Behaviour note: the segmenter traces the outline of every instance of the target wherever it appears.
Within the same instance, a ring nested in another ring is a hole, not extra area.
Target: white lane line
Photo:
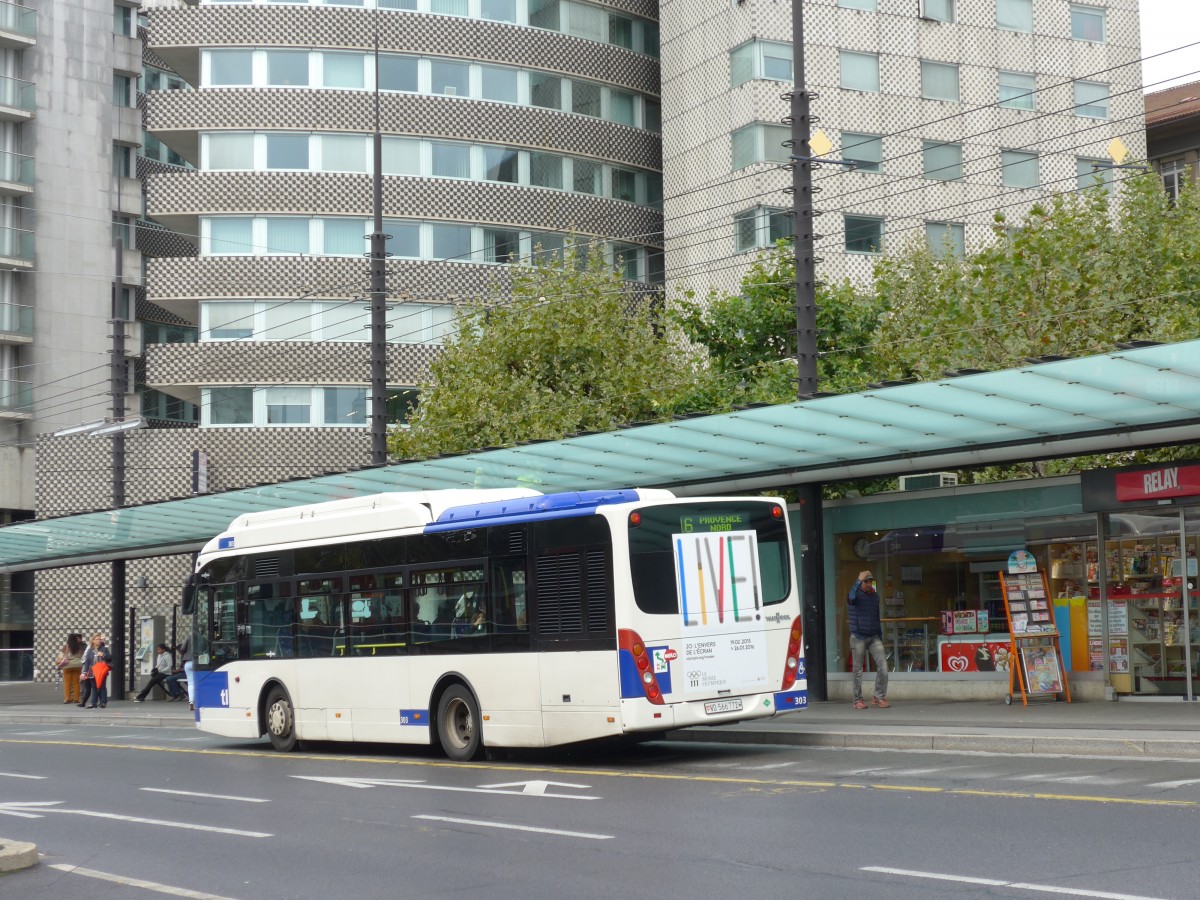
[[[1139,895],[1082,889],[972,877],[885,867],[862,867],[859,871],[987,886],[1000,887],[1089,898],[1099,898],[1099,900],[1162,900],[1155,898]]]
[[[135,879],[95,870],[66,864],[51,864],[50,868],[65,872],[128,886],[140,888],[174,896],[188,898],[195,900],[233,900],[219,895],[186,889],[139,879]]]
[[[412,817],[418,819],[477,826],[482,827],[521,831],[598,840],[605,840],[612,839],[616,836],[610,835],[578,832],[545,828],[458,818],[427,815],[416,815]]]
[[[148,787],[143,787],[139,790],[150,792],[195,797],[235,801],[255,803],[264,803],[271,801],[267,799],[227,795],[204,793]]]
[[[1173,789],[1192,785],[1196,784],[1200,784],[1200,779],[1186,779],[1182,780],[1170,781],[1152,783],[1146,786],[1153,788]]]
[[[61,730],[47,731],[39,731],[13,732],[17,736],[26,736],[37,737],[61,735],[71,733],[73,729],[59,729]]]
[[[0,772],[0,777],[7,777],[37,780],[45,780],[48,776],[41,776],[16,773]]]

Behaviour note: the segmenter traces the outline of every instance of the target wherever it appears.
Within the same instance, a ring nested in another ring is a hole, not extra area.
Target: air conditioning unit
[[[959,483],[957,473],[947,472],[936,472],[916,475],[899,476],[899,487],[901,491],[921,490],[955,486]]]

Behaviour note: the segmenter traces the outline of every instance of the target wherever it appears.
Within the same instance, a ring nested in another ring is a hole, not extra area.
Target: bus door
[[[212,585],[209,590],[211,601],[211,614],[209,624],[209,636],[210,668],[216,669],[227,663],[244,657],[246,614],[244,604],[239,603],[239,597],[242,593],[242,582]]]

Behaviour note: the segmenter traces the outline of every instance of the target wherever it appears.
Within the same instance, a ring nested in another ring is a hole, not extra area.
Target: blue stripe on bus
[[[618,658],[621,692],[621,699],[645,699],[645,692],[635,660],[631,652],[625,649],[619,649]]]
[[[457,529],[469,525],[511,524],[549,519],[591,515],[599,506],[639,501],[641,495],[635,490],[600,490],[577,492],[566,492],[459,506],[446,509],[433,524],[425,527],[424,532],[437,532]]]
[[[807,707],[807,694],[806,690],[795,690],[786,692],[778,692],[774,693],[774,699],[775,707],[777,712],[787,712]]]
[[[429,711],[424,709],[417,709],[407,710],[401,709],[399,712],[399,725],[408,726],[428,727],[430,719]]]
[[[229,708],[228,672],[223,670],[209,672],[194,672],[194,679],[196,695],[193,699],[197,719],[202,708]]]

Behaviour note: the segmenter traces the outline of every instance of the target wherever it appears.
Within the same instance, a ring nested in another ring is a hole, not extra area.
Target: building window
[[[201,340],[208,341],[245,340],[252,338],[255,331],[255,305],[250,302],[230,302],[207,302],[202,304],[201,331]]]
[[[481,0],[481,18],[488,20],[516,23],[517,17],[516,0]]]
[[[266,425],[302,425],[309,424],[311,420],[312,389],[308,387],[299,387],[287,386],[265,388]]]
[[[879,64],[878,54],[861,53],[843,50],[839,52],[840,86],[845,89],[867,92],[880,92]]]
[[[999,78],[998,101],[1000,106],[1004,108],[1031,110],[1035,109],[1036,77],[1031,74],[1006,71],[1001,71],[997,74]]]
[[[471,257],[471,227],[462,225],[436,223],[431,226],[432,250],[432,258],[439,260],[469,261]]]
[[[135,244],[135,219],[129,216],[113,214],[112,219],[112,239],[114,243],[121,242],[127,248],[133,248]]]
[[[116,5],[113,11],[113,33],[117,35],[129,37],[136,36],[135,24],[136,20],[131,7],[126,6]]]
[[[792,45],[784,43],[754,40],[733,49],[730,54],[731,87],[737,87],[753,79],[760,79],[782,81],[791,81],[793,77],[793,60]]]
[[[264,52],[266,63],[266,85],[271,86],[305,87],[309,85],[309,55],[307,51],[282,50],[269,50]]]
[[[960,223],[934,222],[927,222],[925,226],[927,243],[934,255],[940,258],[951,256],[958,257],[965,255],[965,226]]]
[[[207,84],[214,87],[229,86],[249,86],[253,84],[253,50],[221,50],[209,50],[206,55],[209,70]]]
[[[736,171],[758,162],[786,163],[790,161],[790,150],[782,144],[792,138],[788,127],[755,123],[734,131],[731,136],[732,169]]]
[[[115,106],[128,108],[135,105],[134,92],[136,81],[134,77],[125,75],[113,74],[113,88],[112,101]]]
[[[1184,181],[1188,176],[1188,167],[1186,161],[1182,159],[1178,159],[1160,163],[1160,175],[1166,192],[1172,203],[1177,202],[1184,185]]]
[[[922,97],[929,99],[952,101],[959,101],[959,70],[957,65],[921,60],[921,79]]]
[[[1033,17],[1032,0],[996,0],[996,17],[998,29],[1029,33],[1033,32]]]
[[[309,169],[309,138],[308,134],[270,133],[265,135],[266,149],[266,170],[294,170],[305,171]]]
[[[503,147],[482,147],[484,166],[484,178],[489,181],[515,184],[519,182],[519,153],[516,149]]]
[[[213,133],[205,136],[202,157],[202,168],[209,170],[254,170],[254,135],[250,133]]]
[[[311,219],[294,217],[269,217],[264,219],[266,224],[266,241],[265,254],[270,255],[285,255],[308,254],[310,250],[310,225]]]
[[[1113,165],[1110,160],[1090,158],[1076,158],[1077,186],[1080,191],[1095,187],[1099,187],[1106,191],[1111,190],[1113,183]]]
[[[363,54],[342,52],[330,52],[326,51],[321,56],[323,66],[322,85],[328,88],[361,89],[365,88],[364,59]]]
[[[844,244],[846,252],[877,254],[883,251],[883,231],[884,219],[879,217],[860,216],[846,214],[844,218]]]
[[[791,237],[793,233],[793,220],[789,211],[784,209],[759,206],[734,215],[735,250],[741,252],[754,249],[774,246],[779,241]]]
[[[207,403],[204,404],[202,420],[207,419],[206,425],[253,425],[253,389],[248,387],[230,387],[228,388],[210,388],[205,391]]]
[[[126,145],[114,144],[112,154],[112,167],[114,175],[121,178],[127,178],[134,177],[133,154],[133,149]],[[8,180],[15,180],[7,175]]]
[[[859,171],[874,172],[881,172],[882,156],[882,136],[848,132],[841,132],[841,156],[843,160],[855,163],[855,168]]]
[[[929,141],[923,141],[923,174],[926,179],[949,181],[961,180],[963,176],[963,152],[962,145]]]
[[[877,11],[877,0],[838,0],[837,6],[844,8],[868,11]]]
[[[519,87],[519,73],[515,69],[490,66],[481,66],[482,82],[482,98],[499,102],[518,103],[520,98]]]
[[[323,422],[328,425],[366,425],[366,413],[367,401],[365,388],[336,387],[323,388]]]
[[[920,0],[920,14],[922,18],[945,22],[954,22],[954,0]]]
[[[386,54],[380,54],[378,68],[378,86],[381,91],[414,92],[419,92],[419,59],[411,57],[404,57]]]
[[[459,62],[432,60],[430,64],[430,87],[431,93],[437,95],[470,97],[470,67],[468,63]]]
[[[1106,40],[1106,10],[1101,7],[1072,4],[1070,9],[1071,27],[1071,36],[1075,39],[1101,43]]]
[[[1075,112],[1077,116],[1104,119],[1109,118],[1109,111],[1110,87],[1106,84],[1082,81],[1075,81],[1074,86],[1074,94]]]
[[[248,217],[214,217],[205,221],[208,240],[207,255],[253,255],[255,251],[253,243],[253,219]]]
[[[1002,182],[1003,186],[1011,188],[1037,188],[1039,181],[1038,154],[1020,151],[1001,150]]]

